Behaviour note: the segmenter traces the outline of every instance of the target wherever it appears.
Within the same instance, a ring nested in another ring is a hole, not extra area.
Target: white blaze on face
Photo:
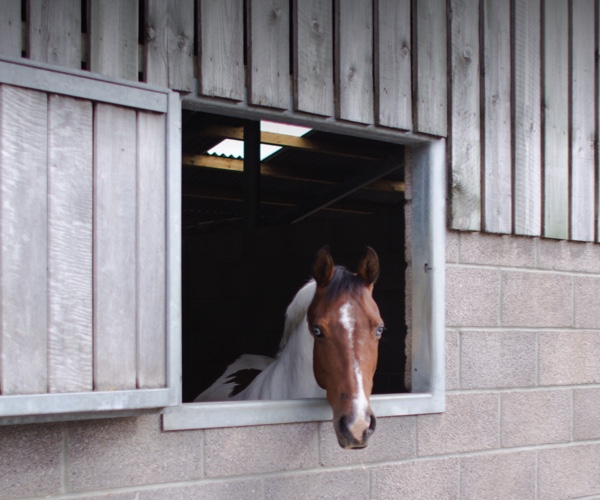
[[[358,426],[363,427],[357,422],[364,421],[369,405],[368,400],[365,394],[362,373],[354,351],[354,373],[356,378],[357,388],[357,392],[354,396],[353,403],[355,422]],[[351,349],[353,345],[353,337],[356,321],[352,314],[352,306],[348,301],[340,309],[340,322],[347,332],[348,337]]]

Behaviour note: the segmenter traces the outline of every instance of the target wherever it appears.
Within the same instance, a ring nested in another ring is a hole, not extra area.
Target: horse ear
[[[358,267],[357,274],[367,286],[373,285],[376,281],[379,275],[380,269],[378,255],[371,247],[367,247],[364,255],[360,261]]]
[[[318,286],[323,287],[327,286],[330,282],[334,273],[334,263],[329,250],[329,246],[324,246],[317,252],[313,266],[313,276]]]

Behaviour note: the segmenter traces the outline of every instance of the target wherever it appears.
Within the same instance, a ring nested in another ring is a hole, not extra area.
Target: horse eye
[[[312,332],[315,337],[319,338],[323,336],[323,334],[320,328],[315,326],[315,327],[312,328]]]
[[[385,329],[385,327],[383,326],[379,326],[376,331],[376,337],[379,338],[381,337]]]

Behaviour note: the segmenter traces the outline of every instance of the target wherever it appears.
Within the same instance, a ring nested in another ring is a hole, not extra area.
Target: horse
[[[228,367],[220,378],[196,398],[194,402],[233,400],[326,398],[333,411],[333,425],[339,445],[345,449],[365,448],[376,427],[376,418],[369,404],[378,355],[378,343],[385,328],[377,305],[372,296],[374,285],[379,275],[379,260],[375,251],[368,246],[359,263],[355,274],[335,264],[326,245],[317,252],[312,269],[313,278],[299,290],[286,310],[285,328],[275,359],[264,356],[244,354]]]

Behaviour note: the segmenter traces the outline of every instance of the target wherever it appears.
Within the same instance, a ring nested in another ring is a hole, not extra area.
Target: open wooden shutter
[[[0,417],[143,409],[168,406],[179,402],[178,351],[179,325],[178,273],[176,263],[179,254],[178,231],[180,140],[180,104],[178,95],[167,89],[105,79],[80,71],[61,70],[24,61],[0,61]]]

